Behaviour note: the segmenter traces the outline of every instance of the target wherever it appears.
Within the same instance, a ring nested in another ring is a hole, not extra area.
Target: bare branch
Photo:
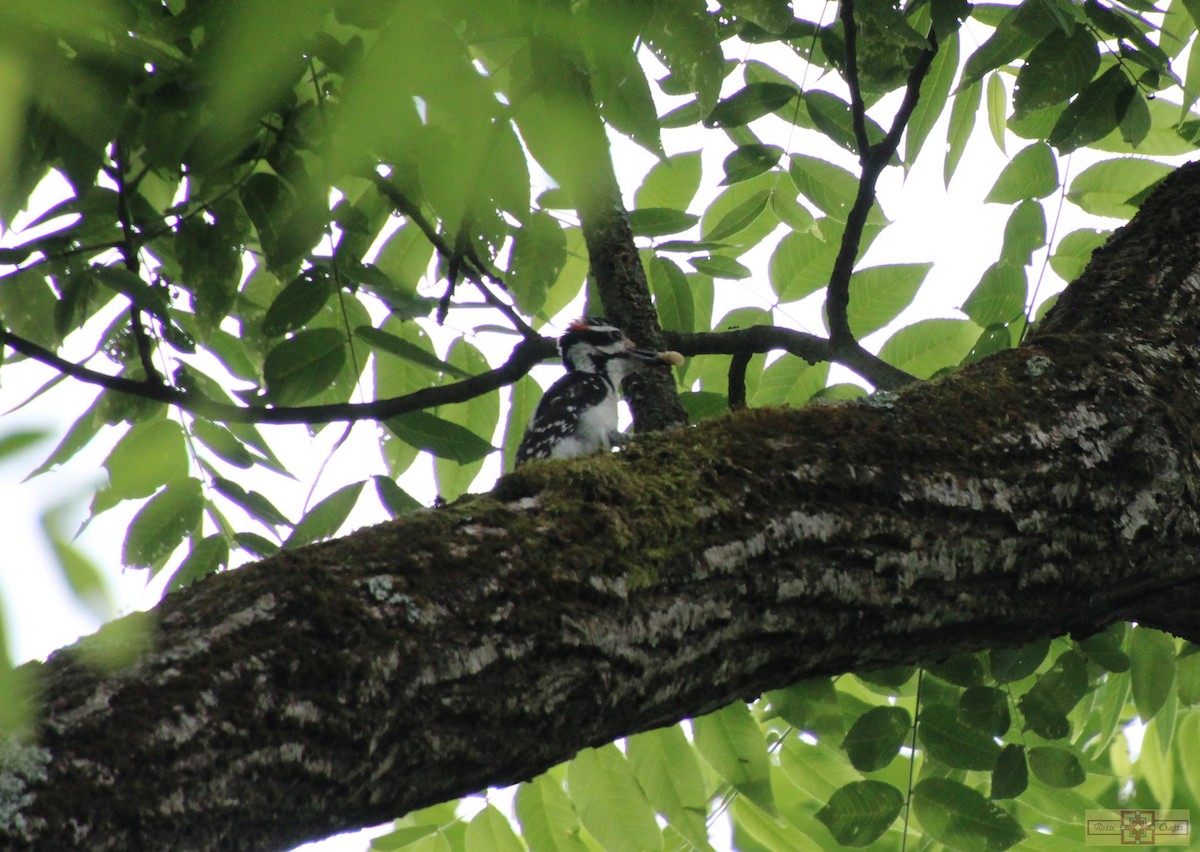
[[[731,356],[728,373],[728,403],[731,410],[740,410],[745,408],[747,404],[746,373],[751,355],[745,352],[738,352]]]
[[[862,357],[863,350],[850,330],[847,315],[850,283],[868,215],[876,199],[876,186],[878,178],[897,150],[901,137],[919,98],[921,84],[927,75],[938,49],[935,32],[931,29],[928,38],[930,47],[923,52],[910,72],[903,101],[894,118],[892,126],[881,142],[869,148],[862,158],[862,168],[857,195],[848,217],[839,252],[834,265],[827,291],[826,306],[833,347],[841,357]],[[852,75],[848,68],[847,79]]]
[[[376,174],[372,179],[379,192],[392,204],[394,208],[418,227],[440,255],[450,263],[451,273],[451,283],[447,291],[447,297],[452,293],[454,282],[454,273],[461,270],[483,295],[488,304],[500,311],[526,339],[534,339],[539,337],[538,333],[521,317],[513,307],[502,300],[487,286],[489,280],[503,287],[504,283],[499,273],[482,260],[468,243],[461,251],[451,247],[428,219],[424,216],[416,205],[386,179]]]
[[[843,26],[845,50],[845,79],[849,89],[851,98],[851,111],[853,128],[860,164],[864,164],[869,156],[871,147],[866,130],[865,106],[858,74],[857,59],[857,25],[854,15],[854,0],[842,0],[839,10],[840,18]]]
[[[289,407],[244,407],[220,402],[195,391],[184,391],[170,386],[101,373],[65,359],[37,344],[0,328],[0,344],[86,383],[175,406],[216,421],[279,424],[312,424],[364,420],[384,420],[400,415],[445,404],[464,402],[517,381],[538,363],[553,356],[555,349],[554,341],[539,336],[525,339],[518,343],[507,361],[499,367],[454,383],[422,389],[406,395],[364,403],[340,403],[324,405]]]

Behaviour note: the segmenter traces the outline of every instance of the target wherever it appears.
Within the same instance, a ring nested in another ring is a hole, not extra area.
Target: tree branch
[[[495,295],[487,285],[488,279],[504,287],[503,281],[499,274],[480,258],[467,241],[459,250],[450,247],[434,225],[423,215],[418,207],[384,177],[373,173],[372,180],[378,191],[392,204],[395,209],[416,224],[441,257],[450,263],[453,277],[454,270],[464,269],[468,277],[481,293],[488,304],[501,312],[526,339],[539,338],[536,331],[508,304]],[[452,292],[454,284],[453,279],[447,290],[447,299]]]
[[[125,150],[122,140],[118,138],[113,144],[114,160],[112,176],[117,186],[117,214],[122,233],[122,240],[119,248],[126,270],[139,277],[141,272],[138,256],[139,249],[129,206],[128,187],[125,174],[126,167]],[[140,362],[148,382],[160,385],[166,384],[153,362],[153,344],[142,321],[140,307],[131,303],[129,310],[129,322]]]
[[[898,149],[900,140],[919,98],[921,84],[927,75],[938,49],[936,35],[931,27],[928,37],[930,47],[923,52],[910,72],[903,100],[884,139],[875,146],[860,147],[861,173],[857,195],[848,216],[839,252],[835,261],[827,291],[826,306],[832,344],[840,357],[862,358],[864,351],[850,330],[847,314],[850,284],[868,216],[876,198],[876,186],[878,178]],[[857,137],[859,123],[864,123],[861,140],[865,140],[865,110],[848,37],[846,78],[851,90]],[[913,379],[896,376],[884,387],[893,388]],[[843,20],[849,15],[853,29],[853,11],[850,3],[842,3]]]
[[[76,379],[114,391],[168,404],[216,421],[277,424],[312,424],[364,420],[385,420],[402,414],[446,404],[463,402],[516,382],[538,363],[555,355],[555,341],[539,336],[519,342],[506,362],[499,367],[457,382],[425,388],[406,395],[364,403],[339,403],[313,406],[243,407],[217,401],[196,391],[186,391],[170,386],[105,374],[71,362],[36,344],[0,328],[0,346],[5,346]]]
[[[1192,435],[1199,416],[1200,240],[1190,211],[1200,207],[1200,164],[1179,170],[1110,241],[1025,346],[994,355],[940,382],[916,385],[886,401],[751,411],[634,441],[615,456],[532,464],[501,480],[495,490],[203,580],[142,613],[20,672],[35,683],[36,745],[10,745],[1,758],[14,782],[19,819],[0,824],[0,845],[11,848],[129,849],[270,849],[389,819],[423,805],[533,776],[580,750],[813,676],[924,660],[1132,619],[1200,641],[1200,469]],[[131,653],[132,663],[114,670],[89,663],[107,648]],[[139,625],[151,632],[132,650],[120,639]]]
[[[843,28],[845,51],[845,64],[844,73],[851,97],[851,112],[854,135],[861,165],[870,156],[871,146],[866,129],[865,105],[858,76],[857,49],[857,25],[854,14],[855,6],[854,0],[842,0],[839,4],[839,15]]]

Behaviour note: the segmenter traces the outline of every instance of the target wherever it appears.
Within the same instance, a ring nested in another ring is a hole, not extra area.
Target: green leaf
[[[1001,252],[1001,263],[1019,267],[1029,265],[1032,261],[1032,253],[1046,244],[1046,223],[1045,214],[1041,203],[1028,199],[1019,203],[1010,216],[1005,228],[1003,244]]]
[[[216,534],[207,537],[195,544],[191,551],[172,575],[167,585],[167,590],[171,591],[182,588],[197,580],[215,573],[222,567],[228,565],[230,553],[228,539],[224,535]]]
[[[956,686],[970,687],[980,685],[984,677],[982,660],[979,654],[962,652],[952,655],[944,660],[928,664],[926,668],[929,673]]]
[[[773,252],[768,264],[768,281],[781,302],[789,302],[801,299],[826,286],[838,251],[838,243],[827,240],[819,233],[793,231],[785,235]]]
[[[1115,66],[1110,68],[1094,81],[1084,88],[1080,93],[1062,113],[1046,139],[1062,153],[1067,153],[1106,137],[1117,128],[1137,93],[1134,84],[1130,81],[1121,67]]]
[[[549,773],[543,773],[532,780],[521,784],[517,790],[515,798],[515,811],[524,836],[531,849],[549,852],[587,852],[588,847],[580,840],[581,823],[566,793],[559,782]]]
[[[1051,642],[1047,639],[1039,639],[1019,648],[1004,648],[994,649],[988,652],[989,666],[992,676],[998,684],[1008,683],[1023,679],[1036,671],[1048,653]]]
[[[1025,755],[1025,746],[1008,743],[1001,751],[992,774],[992,788],[990,798],[995,799],[1016,798],[1026,791],[1028,784],[1028,768]]]
[[[932,267],[932,263],[911,263],[870,267],[853,273],[850,288],[850,296],[847,314],[851,331],[855,338],[860,339],[890,323],[909,305]]]
[[[565,231],[567,250],[566,260],[559,274],[549,289],[541,312],[536,319],[535,326],[555,316],[576,299],[584,285],[589,266],[588,254],[581,229],[572,227]]]
[[[626,751],[629,762],[642,788],[653,807],[667,818],[668,823],[700,850],[708,846],[707,816],[708,800],[700,764],[695,751],[680,727],[675,725],[639,734],[628,739]]]
[[[747,706],[740,701],[712,713],[693,720],[694,741],[697,749],[713,769],[740,792],[768,813],[775,814],[775,804],[772,792],[766,742],[762,730],[754,720]]]
[[[857,719],[847,733],[843,745],[853,766],[861,772],[870,772],[885,768],[897,755],[912,727],[912,717],[906,709],[894,706],[878,706],[870,709]]]
[[[461,379],[469,378],[470,374],[411,342],[388,332],[369,326],[360,326],[354,330],[355,336],[364,341],[373,348],[380,350],[420,366]]]
[[[437,416],[449,415],[470,434],[492,436],[495,432],[500,414],[499,392],[491,392],[451,406],[440,406],[433,413]],[[440,457],[434,461],[434,473],[440,496],[446,500],[451,500],[466,492],[482,467],[482,458],[467,463]],[[458,366],[476,374],[485,373],[489,367],[487,360],[480,351],[464,339],[460,338],[452,342],[447,357]]]
[[[694,304],[691,291],[687,278],[679,266],[667,259],[652,255],[646,262],[647,277],[659,320],[664,330],[676,332],[689,333],[696,331]]]
[[[1094,634],[1078,642],[1078,647],[1087,657],[1089,661],[1097,664],[1112,672],[1117,673],[1129,671],[1132,661],[1121,649],[1126,633],[1126,624],[1119,621],[1103,631]]]
[[[901,329],[882,345],[879,355],[882,359],[921,379],[927,379],[940,370],[957,366],[969,352],[981,333],[981,329],[972,322],[964,320],[940,319],[930,319],[921,321]]]
[[[315,268],[310,268],[302,272],[283,289],[268,308],[262,322],[262,332],[268,336],[275,337],[300,329],[326,305],[333,293],[332,284],[327,274]]]
[[[1085,663],[1076,651],[1067,651],[1060,655],[1051,669],[1039,676],[1035,683],[1019,700],[1019,707],[1024,715],[1027,727],[1046,739],[1062,739],[1070,734],[1071,726],[1067,716],[1086,694],[1088,683]]]
[[[113,618],[116,611],[104,571],[85,553],[73,544],[62,530],[64,524],[63,509],[46,510],[41,517],[42,530],[53,552],[62,576],[75,600],[84,606],[98,619],[103,621]],[[7,660],[4,652],[0,652],[0,672]],[[0,719],[6,715],[0,710]]]
[[[436,456],[465,464],[480,460],[495,449],[490,443],[464,427],[424,411],[417,411],[389,419],[385,423],[389,431],[401,440],[418,449],[429,452]]]
[[[315,328],[302,331],[276,345],[267,355],[263,365],[263,374],[266,386],[267,398],[276,405],[285,406],[297,405],[329,389],[341,370],[346,358],[347,349],[344,332],[331,328]]]
[[[1200,703],[1200,653],[1196,653],[1195,646],[1188,646],[1181,652],[1176,665],[1176,680],[1179,699],[1184,705],[1190,707]]]
[[[749,278],[754,274],[750,269],[733,258],[721,255],[710,255],[706,257],[693,257],[690,262],[696,271],[714,278],[733,279],[737,280]]]
[[[1188,112],[1200,97],[1200,40],[1193,40],[1189,52],[1183,90],[1183,110]]]
[[[999,23],[994,33],[970,56],[965,64],[959,87],[959,91],[980,80],[989,72],[1018,58],[1035,46],[1049,29],[1050,17],[1042,7],[1043,3],[1029,3],[1013,7]]]
[[[1052,29],[1030,53],[1017,75],[1013,101],[1015,115],[1020,116],[1029,111],[1062,102],[1078,92],[1091,81],[1100,65],[1100,54],[1096,40],[1083,25],[1075,25],[1070,33],[1066,34],[1059,28]]]
[[[334,537],[345,522],[357,501],[365,483],[361,481],[343,487],[329,495],[307,511],[295,526],[291,534],[283,544],[288,548],[293,548]]]
[[[962,309],[973,322],[981,327],[1007,324],[1024,314],[1027,295],[1027,283],[1024,268],[997,262],[988,268],[977,285],[964,303]]]
[[[1011,724],[1007,693],[994,687],[978,685],[969,687],[960,695],[958,714],[962,721],[974,728],[996,737],[1004,736]]]
[[[416,224],[407,223],[389,236],[376,257],[375,266],[379,269],[403,291],[413,293],[419,281],[426,273],[433,254],[434,248]]]
[[[567,254],[566,235],[555,219],[549,214],[542,211],[535,211],[529,215],[521,227],[514,232],[506,284],[519,310],[526,314],[535,314],[545,303],[550,284],[555,281],[566,262]]]
[[[90,267],[97,280],[115,292],[125,295],[136,308],[151,314],[164,323],[170,323],[170,307],[165,287],[153,286],[132,271],[120,266],[109,266],[98,265]]]
[[[791,154],[789,160],[789,173],[797,190],[829,216],[845,221],[857,195],[859,182],[855,176],[841,167],[822,159],[801,154]]]
[[[1037,778],[1050,787],[1063,788],[1078,786],[1086,780],[1086,773],[1081,765],[1077,756],[1067,749],[1050,746],[1041,746],[1030,749],[1028,757],[1029,767]]]
[[[12,333],[51,349],[56,349],[62,341],[54,321],[56,302],[55,295],[43,276],[34,270],[21,270],[0,278],[0,325]]]
[[[233,538],[236,545],[256,558],[262,559],[277,553],[280,549],[279,545],[255,533],[236,533]]]
[[[982,86],[977,82],[960,91],[954,98],[947,130],[947,147],[943,169],[944,186],[948,187],[972,133],[982,93]]]
[[[235,435],[225,427],[200,417],[194,417],[191,423],[191,429],[194,436],[211,451],[223,460],[237,468],[246,469],[253,466],[255,458]]]
[[[1005,150],[1005,133],[1007,125],[1006,115],[1007,103],[1007,94],[999,74],[994,74],[989,77],[986,87],[986,101],[989,129],[996,145],[1003,153]]]
[[[715,106],[726,71],[724,55],[715,17],[702,6],[687,4],[673,7],[673,15],[651,16],[644,34],[656,55],[671,71],[671,77],[678,80],[689,91],[696,92],[699,115],[707,115]]]
[[[1001,852],[1013,846],[1025,837],[1025,832],[1012,816],[971,788],[951,779],[930,777],[920,781],[913,790],[913,811],[928,835],[952,849],[964,852]]]
[[[789,3],[784,0],[730,0],[722,5],[735,15],[750,22],[771,34],[782,35],[794,22]]]
[[[1146,159],[1129,157],[1109,160],[1096,163],[1077,175],[1072,182],[1067,197],[1086,212],[1096,215],[1124,219],[1132,217],[1137,209],[1137,202],[1149,188],[1173,171],[1172,167]]]
[[[1029,199],[1043,198],[1057,190],[1059,186],[1057,163],[1049,146],[1043,143],[1033,143],[1017,153],[1000,174],[985,200],[990,203],[1014,203]]]
[[[851,847],[866,847],[881,837],[893,823],[904,805],[904,795],[891,784],[873,780],[864,780],[847,784],[835,791],[828,803],[817,812],[816,818],[825,825],[839,844]]]
[[[718,242],[727,240],[743,232],[758,219],[765,209],[771,193],[769,188],[759,189],[748,197],[738,200],[734,207],[722,203],[731,193],[752,185],[748,183],[741,183],[728,189],[712,203],[702,218],[702,235],[705,240]]]
[[[0,436],[0,459],[12,455],[17,455],[45,439],[49,434],[46,430],[34,429],[17,429]]]
[[[704,120],[705,127],[730,127],[741,126],[783,107],[799,94],[796,88],[786,84],[770,82],[750,83],[734,94],[719,101]]]
[[[700,222],[700,217],[677,210],[665,208],[640,208],[630,212],[629,217],[630,226],[635,236],[653,237],[678,233],[688,230]]]
[[[751,144],[740,146],[725,158],[723,165],[725,177],[720,184],[725,185],[746,180],[771,170],[777,165],[783,153],[783,149],[776,145]]]
[[[959,721],[954,710],[946,705],[935,704],[922,707],[919,717],[918,736],[927,749],[929,756],[952,768],[990,771],[994,768],[1000,749],[991,736]]]
[[[250,516],[269,527],[292,525],[289,519],[279,511],[269,499],[257,491],[248,492],[235,482],[219,477],[213,477],[213,487],[221,494],[247,512]]]
[[[805,231],[817,233],[819,230],[814,216],[799,200],[779,190],[771,192],[770,203],[771,208],[782,224],[794,231]]]
[[[147,497],[166,484],[187,477],[188,457],[186,443],[182,428],[177,422],[165,419],[157,419],[134,425],[120,440],[103,463],[109,478],[108,493],[117,500]]]
[[[518,839],[508,819],[493,805],[489,804],[472,819],[467,827],[465,835],[465,849],[469,852],[525,852],[526,846]]]
[[[596,749],[584,749],[567,766],[567,782],[571,797],[580,815],[582,823],[603,848],[615,852],[643,852],[648,849],[660,849],[662,845],[661,831],[656,823],[653,810],[642,791],[626,758],[615,745],[610,744]]]
[[[201,483],[192,477],[172,482],[145,504],[131,521],[123,544],[122,561],[126,567],[159,569],[187,536],[193,533],[200,521],[203,499]]]
[[[1063,281],[1072,282],[1082,274],[1094,251],[1104,244],[1111,235],[1111,231],[1100,231],[1089,229],[1079,229],[1068,234],[1061,239],[1050,257],[1050,267]]]
[[[645,73],[634,50],[614,48],[601,44],[597,49],[589,50],[590,84],[601,109],[601,114],[607,124],[627,136],[652,153],[658,155],[662,153],[658,115]],[[599,16],[607,14],[598,10],[592,14]]]
[[[833,740],[844,738],[846,731],[843,717],[838,702],[838,694],[829,678],[819,678],[802,682],[783,689],[769,692],[765,696],[769,701],[774,712],[798,730],[815,732],[819,737],[827,737]]]
[[[1152,119],[1148,105],[1141,93],[1135,90],[1122,117],[1118,128],[1122,138],[1126,142],[1136,151],[1148,136],[1152,128]]]
[[[422,509],[423,505],[401,488],[390,476],[376,475],[371,478],[375,482],[376,493],[382,505],[393,518]]]
[[[694,151],[671,156],[658,161],[647,174],[634,196],[634,209],[665,208],[685,211],[694,198],[700,185],[702,174],[701,151]]]
[[[927,75],[921,84],[920,95],[905,132],[905,149],[904,162],[906,170],[911,169],[927,138],[944,109],[959,65],[959,38],[957,32],[952,32],[942,41]]]
[[[810,116],[818,129],[841,147],[853,153],[860,153],[854,130],[852,113],[850,105],[837,96],[821,90],[809,90],[804,93],[804,101]],[[885,134],[881,127],[867,115],[864,119],[868,143],[875,146],[884,138]]]
[[[1139,627],[1133,630],[1130,636],[1129,656],[1131,661],[1131,679],[1134,702],[1143,723],[1148,723],[1159,712],[1170,693],[1175,676],[1175,651],[1174,640],[1169,634],[1149,628]]]
[[[758,386],[750,401],[753,406],[786,405],[798,407],[806,403],[827,385],[830,366],[828,361],[810,365],[799,357],[780,357],[766,367]]]

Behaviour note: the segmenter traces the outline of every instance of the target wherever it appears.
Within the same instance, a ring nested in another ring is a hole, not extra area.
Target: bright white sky
[[[104,479],[100,464],[119,434],[108,435],[61,470],[25,482],[24,477],[45,458],[96,392],[70,380],[32,404],[0,419],[0,437],[22,429],[43,429],[48,437],[29,452],[0,462],[0,537],[7,551],[0,560],[0,598],[13,660],[38,659],[96,629],[107,616],[153,605],[160,595],[157,586],[147,590],[142,573],[121,571],[121,538],[136,507],[113,509],[83,531],[75,542],[107,575],[115,612],[89,612],[70,591],[41,531],[41,517],[48,508],[61,507],[68,536],[80,526],[92,494]],[[934,261],[935,265],[911,307],[891,326],[865,341],[874,349],[898,327],[932,316],[962,316],[956,309],[999,253],[1004,225],[1012,209],[1007,205],[985,205],[982,201],[1007,159],[990,138],[982,114],[949,192],[943,190],[941,144],[946,132],[945,114],[906,182],[900,169],[889,169],[880,181],[881,204],[893,224],[880,235],[862,267],[886,263]],[[273,483],[255,484],[292,517],[298,516],[302,495],[342,427],[336,425],[312,440],[301,426],[262,427],[285,461],[309,468],[294,471],[304,489]],[[317,499],[350,482],[383,471],[373,444],[375,425],[363,422],[322,479]],[[714,321],[732,307],[749,304],[769,308],[775,303],[765,276],[771,243],[742,259],[757,272],[746,282],[719,281]],[[21,403],[54,374],[38,365],[5,364],[0,372],[0,415]],[[704,147],[706,180],[692,212],[701,211],[717,190],[721,161],[732,148],[717,148],[711,132],[702,141],[669,132],[663,140],[672,154]],[[617,139],[615,156],[628,202],[654,158],[630,143]],[[1115,223],[1090,217],[1056,196],[1044,200],[1050,228],[1062,206],[1057,238],[1081,227],[1111,228]],[[812,134],[798,130],[790,140],[768,139],[793,150],[823,156],[856,172],[852,158]],[[822,333],[819,296],[775,315],[778,323]],[[431,500],[434,492],[427,463],[401,483],[419,499]],[[344,531],[386,519],[365,489],[360,510]],[[368,845],[362,837],[347,836],[305,849],[362,850]],[[1039,302],[1061,289],[1062,282],[1045,266]],[[60,190],[50,181],[34,199],[34,209],[46,209]],[[28,241],[19,218],[11,232],[0,236],[0,246]],[[495,455],[476,483],[476,490],[486,489],[499,471]],[[1029,277],[1032,287],[1043,273],[1044,250],[1037,253]],[[1083,169],[1077,156],[1075,164],[1059,163],[1064,182]],[[557,374],[556,367],[544,366],[536,374],[545,385]],[[1008,155],[1018,152],[1028,142],[1008,136]],[[507,356],[507,350],[494,347],[483,351],[495,361]],[[835,368],[833,381],[849,380],[849,372]],[[878,112],[879,121],[887,127],[891,116]]]

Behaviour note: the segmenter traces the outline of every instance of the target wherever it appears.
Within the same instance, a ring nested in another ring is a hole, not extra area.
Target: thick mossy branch
[[[14,818],[0,824],[0,845],[10,848],[270,849],[382,821],[417,807],[534,775],[585,748],[810,677],[919,661],[1134,619],[1200,641],[1200,493],[1194,435],[1199,409],[1200,243],[1195,224],[1174,212],[1200,203],[1200,167],[1188,166],[1150,198],[1134,223],[1117,233],[1026,346],[991,357],[950,377],[856,403],[751,411],[636,440],[615,456],[531,463],[484,494],[206,579],[167,598],[153,613],[152,643],[116,672],[89,666],[86,642],[22,670],[38,684],[36,742],[2,758],[17,766]]]

